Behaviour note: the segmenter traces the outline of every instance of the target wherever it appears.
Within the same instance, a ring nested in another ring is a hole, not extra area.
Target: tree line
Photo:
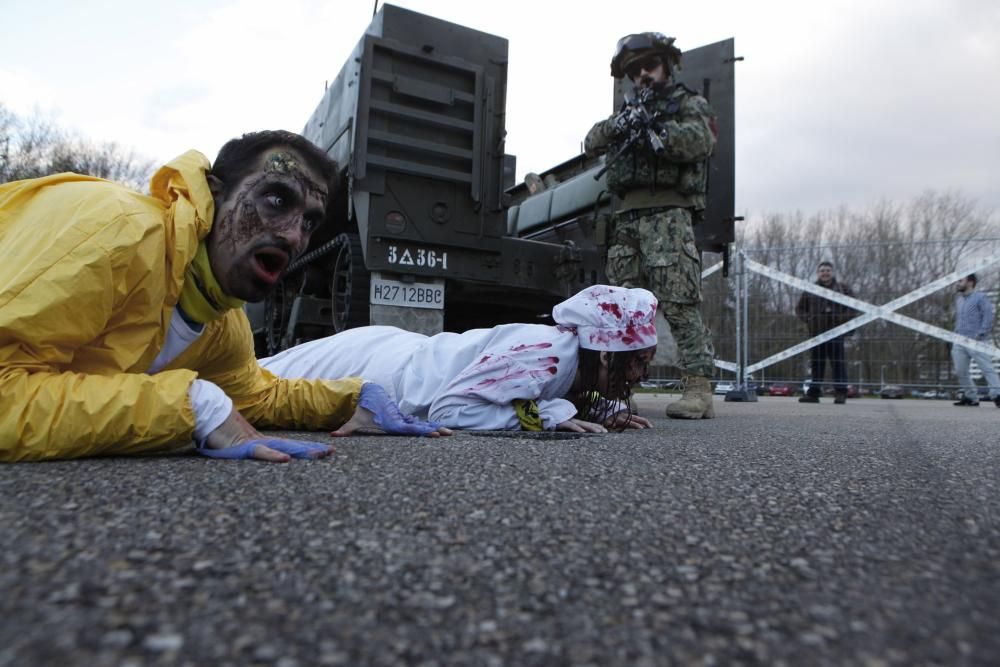
[[[0,183],[43,176],[56,173],[71,172],[90,175],[118,182],[138,191],[146,192],[154,169],[154,162],[139,155],[134,150],[125,148],[114,142],[95,143],[87,140],[61,127],[39,112],[26,115],[17,114],[0,102]]]

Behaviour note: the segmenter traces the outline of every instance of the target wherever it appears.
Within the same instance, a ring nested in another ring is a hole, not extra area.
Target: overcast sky
[[[542,171],[575,155],[591,123],[611,112],[610,58],[617,38],[634,31],[657,30],[676,36],[682,50],[734,37],[737,55],[746,58],[736,68],[736,205],[738,214],[866,206],[882,198],[905,201],[928,189],[958,191],[1000,211],[1000,3],[993,0],[909,0],[800,2],[671,2],[638,0],[613,3],[628,13],[584,12],[585,4],[573,1],[396,0],[395,4],[507,38],[510,50],[507,117],[507,152],[517,155],[519,178],[527,171]],[[0,101],[21,114],[37,108],[91,140],[113,140],[161,162],[193,147],[212,157],[225,140],[252,129],[279,128],[300,131],[322,96],[325,80],[332,80],[371,20],[374,2],[173,0],[169,4],[110,1],[0,0],[3,21],[0,64]]]

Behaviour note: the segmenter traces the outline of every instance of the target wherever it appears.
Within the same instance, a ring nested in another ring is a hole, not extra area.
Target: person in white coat
[[[656,349],[657,338],[654,320],[658,301],[649,290],[597,285],[587,288],[553,308],[555,326],[536,324],[509,324],[459,333],[441,333],[430,337],[389,326],[360,327],[296,346],[259,362],[262,367],[284,378],[333,378],[357,376],[384,386],[404,414],[432,421],[449,428],[473,430],[560,430],[582,432],[603,432],[610,428],[649,428],[650,421],[630,412],[628,401],[632,386],[645,376]]]

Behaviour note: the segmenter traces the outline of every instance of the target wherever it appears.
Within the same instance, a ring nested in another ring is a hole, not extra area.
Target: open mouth
[[[279,280],[282,274],[289,264],[289,255],[285,252],[277,248],[269,247],[256,251],[253,256],[254,264],[254,271],[257,276],[269,284],[274,284]]]

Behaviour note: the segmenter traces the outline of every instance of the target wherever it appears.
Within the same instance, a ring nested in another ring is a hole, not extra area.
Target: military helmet
[[[625,36],[618,41],[615,52],[611,62],[611,73],[613,77],[620,78],[625,77],[628,66],[638,60],[652,54],[660,54],[664,59],[664,64],[669,71],[680,64],[681,50],[674,45],[675,39],[658,32],[644,32]]]

